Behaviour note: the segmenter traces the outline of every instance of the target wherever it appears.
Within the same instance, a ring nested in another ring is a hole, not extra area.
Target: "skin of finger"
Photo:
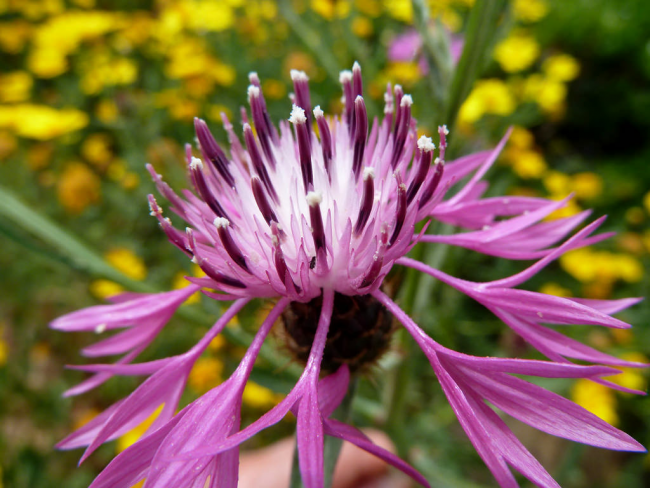
[[[242,454],[240,458],[239,483],[239,488],[256,488],[262,486],[269,488],[286,488],[289,483],[293,453],[295,443],[294,439],[290,438],[280,441],[266,448]],[[343,446],[339,460],[335,469],[333,488],[374,488],[387,485],[374,484],[388,472],[388,466],[381,460],[347,442]],[[363,432],[379,446],[394,452],[394,446],[386,434],[379,431],[371,429]],[[391,488],[404,485],[390,484]]]

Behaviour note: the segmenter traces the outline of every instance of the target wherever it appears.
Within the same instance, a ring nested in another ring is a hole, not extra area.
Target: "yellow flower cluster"
[[[0,129],[6,129],[21,137],[43,140],[55,138],[65,134],[79,130],[88,124],[88,116],[84,112],[71,108],[57,109],[42,105],[28,104],[17,104],[0,106]]]
[[[128,277],[132,279],[141,281],[145,279],[147,275],[147,269],[143,260],[129,249],[124,247],[118,247],[108,251],[104,256],[108,263]],[[93,281],[90,285],[90,290],[93,295],[102,300],[123,292],[124,288],[117,283],[106,279],[99,279]]]

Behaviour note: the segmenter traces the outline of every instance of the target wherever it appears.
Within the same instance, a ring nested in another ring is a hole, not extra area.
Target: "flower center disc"
[[[394,328],[392,315],[371,295],[349,296],[335,293],[333,311],[321,368],[325,372],[335,372],[342,364],[347,364],[351,371],[357,371],[374,363],[388,348]],[[294,302],[281,314],[287,336],[287,343],[290,350],[299,361],[306,363],[316,331],[321,310],[322,296],[314,299],[307,303]]]

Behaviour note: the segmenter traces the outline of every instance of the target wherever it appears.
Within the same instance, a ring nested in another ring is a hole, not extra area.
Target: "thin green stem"
[[[504,12],[508,4],[507,0],[476,0],[475,4],[471,11],[465,36],[464,48],[453,77],[447,101],[444,120],[450,130],[454,127],[460,107],[469,94],[476,79],[484,68],[495,39],[498,28],[499,19]]]
[[[342,440],[335,437],[326,436],[324,440],[324,488],[330,488],[332,484],[334,471],[342,446]],[[346,395],[341,404],[330,417],[343,422],[348,423],[351,417],[352,411],[352,406],[357,389],[358,381],[358,377],[352,376]],[[290,488],[304,488],[300,474],[297,443],[294,451],[290,484]]]

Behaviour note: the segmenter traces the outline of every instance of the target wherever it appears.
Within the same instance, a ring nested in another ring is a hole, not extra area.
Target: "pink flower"
[[[411,62],[417,59],[419,68],[422,75],[427,75],[429,71],[429,65],[426,58],[422,53],[423,43],[422,38],[416,30],[408,30],[408,31],[395,37],[389,46],[387,56],[390,61],[401,62]],[[461,55],[464,44],[463,37],[459,35],[449,35],[449,54],[454,64],[458,63]]]
[[[506,138],[496,148],[445,163],[446,127],[439,128],[438,154],[432,138],[416,136],[416,124],[411,115],[412,99],[398,87],[387,89],[385,116],[369,125],[363,96],[360,66],[356,63],[353,70],[341,73],[346,108],[341,118],[326,118],[320,107],[312,107],[305,73],[292,71],[296,101],[288,121],[280,122],[279,130],[271,124],[257,74],[251,74],[248,95],[254,128],[244,123],[245,150],[226,117],[224,121],[231,147],[229,158],[217,143],[202,119],[195,122],[201,158],[187,145],[188,172],[196,193],[177,194],[149,167],[160,193],[188,226],[184,232],[173,227],[152,195],[149,199],[151,210],[171,242],[204,270],[205,278],[187,278],[192,283],[182,290],[151,295],[126,294],[116,297],[112,305],[95,306],[57,319],[51,326],[60,330],[102,332],[118,328],[126,329],[82,351],[89,357],[124,354],[116,363],[78,366],[95,375],[67,393],[72,395],[87,391],[115,375],[140,375],[148,377],[135,391],[58,444],[65,449],[87,446],[82,461],[101,444],[133,428],[164,403],[164,407],[145,437],[117,456],[93,483],[93,487],[129,487],[146,477],[145,487],[237,486],[239,444],[280,420],[291,410],[297,417],[297,439],[301,474],[307,488],[323,487],[323,436],[328,435],[347,440],[388,461],[427,487],[427,481],[405,462],[376,446],[358,430],[329,417],[346,393],[350,372],[375,359],[387,345],[393,316],[405,326],[425,353],[466,433],[502,487],[517,486],[510,465],[541,487],[558,485],[484,401],[547,433],[608,449],[643,451],[642,445],[572,402],[511,374],[556,378],[586,378],[612,385],[601,378],[617,371],[597,364],[642,367],[597,351],[561,334],[547,324],[585,324],[617,328],[630,327],[610,315],[637,302],[633,299],[606,302],[554,297],[515,288],[564,252],[599,241],[609,235],[593,234],[603,221],[599,219],[564,240],[589,214],[548,222],[541,220],[567,202],[525,197],[481,197],[488,185],[482,178],[498,156]],[[484,305],[551,361],[471,357],[447,349],[425,334],[380,288],[384,278],[395,264],[426,272]],[[229,379],[175,414],[191,367],[212,340],[251,299],[264,297],[277,300],[236,371]],[[306,368],[284,400],[246,428],[240,428],[241,396],[265,337],[280,317]],[[185,354],[145,363],[131,362],[156,336],[183,301],[199,289],[214,299],[233,302],[208,333]],[[488,283],[475,283],[455,278],[404,256],[417,241],[454,245],[505,258],[539,260],[521,273]],[[414,234],[417,222],[430,217],[465,229],[454,235]],[[347,316],[354,305],[363,311],[351,323]],[[571,359],[591,362],[594,366],[572,364]],[[467,175],[470,180],[458,189],[456,183]]]

